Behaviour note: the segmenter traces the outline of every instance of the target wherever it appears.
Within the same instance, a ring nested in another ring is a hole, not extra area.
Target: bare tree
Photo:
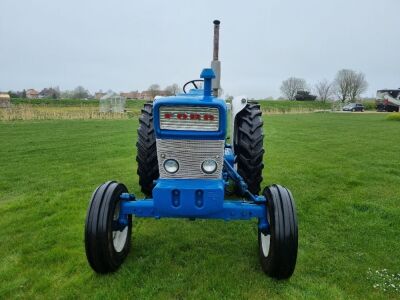
[[[170,95],[175,95],[180,92],[180,88],[178,84],[174,83],[175,84],[170,85],[165,88],[166,93]]]
[[[73,92],[73,98],[77,99],[81,99],[88,98],[89,96],[89,92],[84,87],[80,86],[79,86],[75,88]]]
[[[296,93],[301,90],[305,90],[307,89],[307,85],[305,80],[300,78],[292,77],[289,78],[283,81],[280,88],[282,93],[287,99],[291,100],[295,100]]]
[[[356,99],[360,97],[360,95],[366,91],[368,87],[368,84],[365,78],[365,75],[361,72],[355,74],[354,75],[353,79],[351,83],[350,94],[350,101],[354,102]]]
[[[346,69],[343,69],[339,71],[338,72],[335,79],[335,92],[341,102],[345,102],[349,97],[350,93],[351,79],[353,75],[352,75],[355,71]]]
[[[154,99],[157,94],[159,94],[160,90],[161,89],[159,84],[153,84],[148,88],[149,96],[152,98],[150,99]]]
[[[339,99],[343,102],[348,101],[346,100],[353,101],[359,97],[362,93],[366,91],[368,84],[363,73],[358,73],[353,70],[347,69],[343,69],[338,72],[336,76],[334,86],[335,84],[335,92]]]
[[[328,80],[325,79],[315,84],[315,91],[318,97],[321,101],[326,102],[333,93],[333,84],[328,81]]]

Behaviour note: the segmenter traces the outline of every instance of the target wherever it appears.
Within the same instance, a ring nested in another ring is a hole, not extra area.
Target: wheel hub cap
[[[112,232],[113,238],[113,245],[116,252],[121,252],[123,249],[125,245],[127,237],[128,230],[128,226],[127,226],[121,231],[114,231]]]
[[[261,234],[261,243],[263,255],[266,257],[268,257],[269,253],[270,243],[270,234],[264,235],[263,233],[259,233]]]
[[[118,230],[112,231],[113,245],[114,248],[116,252],[121,252],[125,246],[128,235],[128,226],[125,226],[125,227],[122,231]],[[119,203],[117,203],[114,212],[113,219],[114,221],[118,221],[119,217],[120,207]]]

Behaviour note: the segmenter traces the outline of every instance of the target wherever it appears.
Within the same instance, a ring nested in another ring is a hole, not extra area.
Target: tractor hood
[[[154,102],[154,122],[155,134],[157,139],[180,139],[203,140],[224,140],[226,136],[227,108],[225,100],[211,96],[211,79],[215,76],[212,69],[204,69],[201,75],[204,80],[204,89],[195,89],[186,94],[180,94],[176,96],[158,98]]]

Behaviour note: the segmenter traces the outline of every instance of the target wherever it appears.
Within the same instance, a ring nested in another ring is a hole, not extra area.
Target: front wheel
[[[92,195],[87,214],[85,226],[85,248],[88,261],[93,270],[98,273],[109,273],[117,270],[129,253],[130,247],[132,224],[131,216],[128,217],[128,225],[122,227],[118,225],[118,221],[120,209],[120,197],[122,193],[127,193],[128,191],[125,185],[113,181],[109,181],[99,186]]]
[[[295,267],[297,258],[298,240],[298,233],[297,220],[294,200],[290,191],[284,187],[277,185],[273,185],[265,188],[263,193],[267,200],[267,219],[269,224],[269,228],[266,232],[258,231],[259,256],[261,265],[264,272],[271,277],[278,279],[287,279],[293,274]]]

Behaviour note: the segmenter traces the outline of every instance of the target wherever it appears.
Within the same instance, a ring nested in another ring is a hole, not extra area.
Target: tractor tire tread
[[[263,128],[262,113],[260,109],[260,105],[256,103],[248,103],[244,109],[240,112],[238,114],[235,119],[235,125],[236,137],[234,142],[234,146],[238,173],[243,177],[248,186],[249,191],[254,194],[259,194],[260,190],[261,190],[260,185],[262,181],[262,171],[264,166],[263,161],[264,150],[263,147]]]
[[[159,172],[155,134],[153,122],[153,107],[152,103],[145,103],[141,111],[142,113],[139,119],[138,140],[136,144],[137,148],[137,154],[136,158],[137,164],[137,173],[139,176],[139,184],[141,187],[141,191],[147,196],[151,196],[154,185],[154,181],[159,178]]]
[[[112,181],[108,181],[97,188],[93,194],[90,202],[86,218],[85,227],[85,249],[88,262],[94,271],[98,273],[107,273],[116,271],[122,263],[130,251],[130,247],[132,226],[132,220],[129,215],[128,228],[128,234],[125,246],[122,251],[118,253],[113,250],[110,238],[109,226],[112,219],[113,209],[120,194],[128,191],[125,185]]]
[[[263,271],[270,276],[279,279],[287,279],[293,274],[295,267],[297,258],[298,240],[298,233],[297,220],[295,206],[293,197],[291,193],[287,188],[275,184],[265,188],[263,193],[267,200],[267,210],[270,215],[270,228],[271,240],[270,253],[268,257],[264,257],[261,250],[261,245],[259,245],[260,260]]]

